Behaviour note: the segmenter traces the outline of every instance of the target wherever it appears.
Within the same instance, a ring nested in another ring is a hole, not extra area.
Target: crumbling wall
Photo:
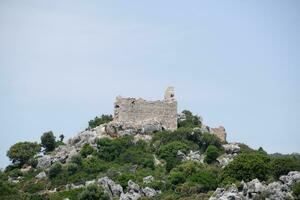
[[[211,130],[212,134],[216,135],[222,142],[226,142],[227,133],[226,132],[225,128],[222,126],[217,127],[219,128],[211,128]]]
[[[117,97],[115,104],[114,121],[117,122],[125,121],[126,122],[141,123],[144,121],[154,120],[160,122],[163,128],[167,130],[172,130],[172,131],[177,129],[177,102],[174,96],[174,89],[171,87],[166,90],[165,99],[161,101],[147,101],[143,99]]]

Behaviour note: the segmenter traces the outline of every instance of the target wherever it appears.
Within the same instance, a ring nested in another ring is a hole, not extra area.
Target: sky
[[[205,124],[214,127],[221,125],[226,128],[228,142],[243,142],[254,148],[262,147],[269,153],[279,152],[284,153],[300,152],[300,6],[300,1],[294,0],[198,1],[178,1],[174,0],[158,1],[126,1],[28,0],[0,0],[0,167],[4,167],[10,163],[5,154],[10,146],[21,141],[40,141],[41,134],[52,129],[57,137],[61,134],[68,138],[85,129],[89,120],[102,114],[112,114],[115,97],[119,95],[126,97],[141,97],[151,100],[162,99],[166,88],[174,85],[178,102],[178,111],[187,109],[203,118]]]

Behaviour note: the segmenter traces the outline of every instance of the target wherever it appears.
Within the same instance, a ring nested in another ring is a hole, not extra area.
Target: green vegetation
[[[300,199],[300,182],[296,183],[293,187],[293,191],[292,189],[293,192],[293,196],[296,198],[294,199]]]
[[[249,181],[256,178],[262,181],[271,181],[275,180],[291,171],[300,170],[300,157],[296,155],[269,155],[261,148],[254,150],[243,144],[239,144],[241,152],[231,163],[222,169],[216,160],[224,151],[221,141],[215,136],[209,133],[202,133],[197,127],[201,126],[200,118],[185,110],[187,120],[179,124],[180,128],[175,131],[161,131],[153,134],[152,140],[147,142],[135,139],[131,135],[112,139],[104,138],[98,140],[96,148],[86,143],[78,153],[70,158],[70,162],[63,164],[56,161],[46,172],[49,179],[38,180],[34,178],[41,170],[36,168],[36,155],[40,150],[40,146],[44,147],[46,154],[51,154],[55,146],[63,145],[63,136],[57,142],[52,132],[44,133],[41,139],[41,144],[26,142],[21,142],[12,146],[7,153],[13,164],[6,168],[4,172],[0,171],[0,199],[42,199],[57,200],[68,198],[73,200],[92,199],[109,199],[103,188],[95,185],[78,189],[65,190],[67,184],[82,184],[88,180],[94,180],[106,176],[120,184],[126,193],[128,180],[132,180],[142,187],[150,187],[163,192],[152,199],[208,199],[216,188],[234,183],[240,185],[240,180]],[[198,151],[205,156],[202,164],[191,161],[182,161],[178,154],[178,150],[187,155],[191,151]],[[89,129],[111,120],[111,116],[105,115],[90,121]],[[299,199],[300,189],[299,184],[295,184],[293,188],[293,195]],[[143,178],[150,175],[154,176],[154,182],[144,183]],[[27,172],[21,172],[21,166],[32,165],[33,169]],[[8,181],[9,177],[15,179],[19,176],[23,177],[15,184]],[[40,194],[45,190],[52,190],[57,187],[57,192],[50,194]]]
[[[36,144],[38,143],[24,142],[19,142],[10,147],[10,148],[7,153],[7,155],[14,164],[18,164],[22,165],[28,163],[29,163],[30,159],[32,159],[40,150],[40,145]]]
[[[201,124],[200,117],[196,115],[193,115],[191,111],[185,110],[181,112],[184,113],[186,117],[186,120],[182,121],[178,123],[178,127],[187,127],[192,128],[197,127],[201,127]]]
[[[52,131],[48,131],[50,132],[45,132],[41,137],[41,143],[42,147],[46,148],[45,149],[45,152],[49,152],[54,150],[56,146],[55,136],[54,135]]]
[[[233,181],[235,179],[240,181],[244,180],[245,181],[250,181],[253,179],[257,178],[261,181],[266,181],[271,175],[271,171],[270,158],[268,155],[260,153],[261,152],[258,152],[254,153],[250,153],[246,154],[244,153],[239,155],[230,163],[224,169],[222,173],[222,179],[227,181],[230,177]]]
[[[110,199],[108,195],[104,192],[103,188],[97,185],[89,185],[86,189],[79,194],[79,200],[108,200]]]
[[[87,123],[89,124],[88,129],[91,129],[96,127],[102,124],[112,121],[113,119],[112,115],[101,115],[101,117],[96,117],[92,120],[91,120]]]

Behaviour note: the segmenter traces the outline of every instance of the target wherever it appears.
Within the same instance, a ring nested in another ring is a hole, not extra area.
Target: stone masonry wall
[[[115,104],[114,121],[119,122],[117,121],[135,122],[139,123],[144,121],[155,120],[161,123],[164,129],[168,130],[172,130],[172,131],[177,129],[177,102],[174,97],[174,89],[171,87],[167,89],[165,95],[165,99],[161,101],[147,101],[143,99],[127,98],[117,97]]]

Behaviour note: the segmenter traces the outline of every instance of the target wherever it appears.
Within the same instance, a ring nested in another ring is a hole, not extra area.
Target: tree
[[[48,131],[50,132],[45,132],[41,137],[41,141],[42,147],[46,148],[45,149],[45,152],[49,152],[54,150],[56,145],[55,138],[55,137],[52,131]]]
[[[62,133],[59,137],[60,138],[60,142],[63,142],[64,136]]]
[[[250,181],[256,178],[257,178],[261,181],[265,181],[271,175],[270,158],[269,156],[258,152],[254,152],[256,153],[246,153],[248,154],[243,153],[239,155],[230,163],[225,167],[222,173],[222,179],[235,179],[240,181],[244,180],[245,181]]]
[[[97,185],[93,184],[94,185],[89,185],[83,192],[79,194],[79,200],[108,200],[110,199],[107,193],[104,192],[103,188]]]
[[[100,117],[95,117],[92,121],[91,119],[88,123],[89,125],[88,129],[89,127],[89,129],[94,128],[102,124],[112,121],[113,119],[112,115],[103,115]]]
[[[38,143],[26,142],[19,142],[10,147],[10,148],[7,153],[7,155],[13,163],[21,164],[22,165],[29,162],[30,159],[34,157],[40,150],[40,145],[36,144]]]
[[[294,171],[300,171],[300,159],[290,156],[283,156],[281,157],[276,157],[271,160],[271,164],[272,172],[275,178],[278,179],[281,175],[285,175],[289,173],[287,172]]]
[[[49,172],[49,178],[53,178],[57,176],[58,174],[62,172],[62,165],[58,162],[55,163],[50,167]]]
[[[167,163],[166,165],[166,169],[169,171],[177,165],[180,161],[177,155],[178,150],[180,150],[184,152],[188,150],[188,145],[182,142],[178,141],[174,141],[164,145],[162,145],[159,150],[159,154],[160,158],[164,159]]]
[[[208,164],[215,162],[220,153],[219,152],[218,148],[213,145],[209,145],[206,151],[206,153],[205,162],[210,163]]]
[[[191,111],[185,110],[181,112],[185,114],[185,120],[181,121],[178,123],[178,127],[188,127],[192,128],[197,127],[201,127],[201,121],[199,116],[195,115],[193,115]]]

